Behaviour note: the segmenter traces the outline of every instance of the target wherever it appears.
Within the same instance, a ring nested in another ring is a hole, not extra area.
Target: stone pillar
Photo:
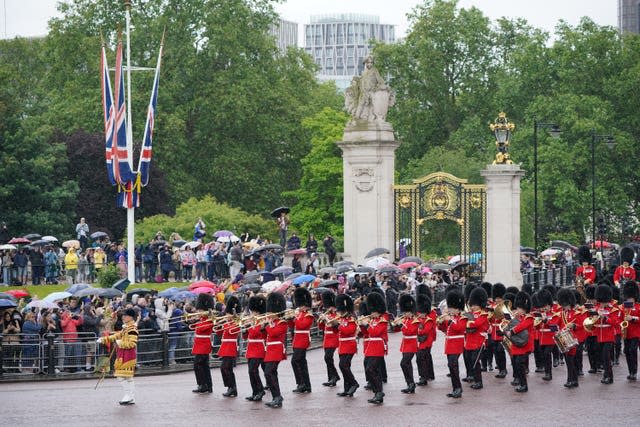
[[[344,259],[353,261],[357,264],[363,263],[365,254],[373,248],[382,247],[394,252],[394,195],[393,191],[395,162],[395,151],[399,144],[395,139],[393,128],[389,123],[382,121],[369,122],[359,121],[346,126],[342,140],[337,143],[343,152],[344,219]]]
[[[522,287],[522,278],[520,270],[520,181],[525,172],[516,164],[495,164],[480,172],[485,179],[487,188],[487,252],[485,261],[487,270],[485,280],[492,283],[500,282],[508,286]]]

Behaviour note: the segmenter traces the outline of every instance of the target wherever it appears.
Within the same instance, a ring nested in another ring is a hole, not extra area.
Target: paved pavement
[[[106,379],[96,391],[94,380],[81,380],[23,383],[7,383],[0,385],[0,401],[2,405],[2,424],[8,426],[28,425],[95,426],[131,425],[144,426],[193,426],[197,425],[234,426],[276,425],[289,427],[306,426],[359,426],[363,425],[390,426],[422,426],[426,425],[455,426],[467,424],[500,426],[509,424],[521,426],[536,425],[635,425],[640,415],[640,384],[626,382],[627,369],[622,359],[620,366],[614,367],[615,381],[613,385],[600,385],[600,376],[585,374],[578,389],[565,390],[566,369],[562,365],[554,369],[554,381],[547,383],[541,380],[541,374],[529,374],[529,393],[517,394],[509,384],[510,376],[503,380],[494,379],[494,373],[485,373],[483,390],[475,391],[465,386],[462,399],[450,399],[445,396],[451,387],[442,350],[443,340],[440,334],[434,348],[436,380],[425,387],[419,387],[415,395],[405,395],[399,392],[405,386],[400,367],[399,334],[391,334],[390,339],[391,353],[387,358],[389,382],[385,387],[384,405],[374,406],[365,402],[372,394],[361,387],[353,398],[340,398],[335,395],[342,387],[326,388],[320,384],[327,379],[322,350],[313,350],[308,354],[313,390],[312,394],[296,395],[290,392],[295,386],[289,359],[281,364],[279,370],[281,387],[285,401],[282,409],[269,409],[262,403],[247,402],[243,397],[251,393],[245,364],[235,369],[240,395],[234,399],[224,398],[221,377],[217,369],[212,370],[214,393],[210,395],[196,395],[190,392],[195,386],[194,376],[190,372],[136,378],[137,405],[122,407],[116,403],[121,396],[121,389],[114,379]],[[360,353],[354,359],[353,367],[357,380],[364,385],[362,357]]]

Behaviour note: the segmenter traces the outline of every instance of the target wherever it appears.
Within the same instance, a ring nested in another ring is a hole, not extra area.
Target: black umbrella
[[[122,279],[118,281],[111,287],[118,290],[122,292],[124,292],[130,284],[131,282],[127,279]]]
[[[136,288],[127,292],[127,295],[128,297],[134,294],[143,295],[149,294],[153,292],[153,290],[145,288]]]
[[[248,284],[242,285],[238,290],[238,292],[255,292],[260,291],[261,287],[261,285],[257,283],[250,283]]]
[[[353,270],[353,267],[349,265],[344,265],[336,268],[336,273],[338,274],[342,274],[349,271]]]
[[[83,297],[93,295],[97,295],[101,289],[91,287],[87,287],[87,288],[80,289],[75,292],[74,292],[73,296],[78,297]]]
[[[452,267],[447,264],[441,263],[432,264],[430,268],[433,270],[450,270],[451,268]]]
[[[31,233],[24,236],[22,237],[25,239],[32,240],[30,241],[41,239],[42,236],[39,234],[35,233]]]
[[[123,294],[122,292],[115,288],[106,288],[102,289],[99,289],[97,295],[97,296],[107,298],[113,298],[122,296]]]
[[[326,287],[316,287],[318,288],[313,288],[310,290],[316,293],[321,294],[328,292],[333,292],[332,290]]]
[[[343,266],[351,266],[355,264],[351,261],[342,260],[344,261],[340,261],[333,264],[333,266],[337,268]]]
[[[260,273],[256,271],[250,271],[244,275],[243,280],[245,282],[252,282],[256,280],[260,277]]]
[[[93,239],[98,239],[106,237],[108,237],[108,234],[105,232],[101,231],[97,231],[93,233],[89,236]]]
[[[391,265],[387,265],[382,267],[377,271],[380,273],[397,273],[400,271],[397,266]]]
[[[180,240],[174,240],[172,244],[175,247],[180,247],[187,243],[185,240],[184,240],[178,239]]]
[[[375,269],[371,267],[364,266],[360,266],[355,269],[356,274],[357,273],[364,273],[373,274],[375,271]]]
[[[37,241],[32,241],[29,246],[35,247],[38,246],[42,246],[51,245],[52,243],[48,241],[44,240],[35,240]]]
[[[461,269],[469,265],[469,263],[467,262],[460,262],[453,266],[452,271],[457,269]]]
[[[295,273],[294,273],[286,277],[285,280],[286,281],[292,280],[303,275],[303,273],[299,272]]]
[[[418,264],[423,264],[424,262],[425,261],[421,258],[416,256],[409,256],[402,258],[399,262],[399,264],[402,264],[408,262],[414,262]]]
[[[377,248],[370,250],[365,256],[365,258],[369,258],[381,255],[390,253],[390,251],[388,249],[384,248]]]
[[[261,272],[262,279],[262,283],[265,283],[270,281],[275,280],[275,274],[271,273],[273,272],[268,272],[264,271],[266,272]]]
[[[271,271],[274,274],[288,274],[292,272],[293,271],[293,267],[287,266],[280,266]]]
[[[324,267],[319,270],[319,274],[332,274],[336,272],[336,268],[327,266],[328,267]]]
[[[288,213],[290,212],[290,208],[285,206],[278,207],[280,208],[275,209],[271,212],[271,216],[275,218],[279,217],[284,211],[284,213]]]
[[[339,281],[331,279],[331,280],[323,280],[319,286],[320,287],[324,288],[332,286],[337,286],[339,285]]]
[[[527,247],[523,247],[520,249],[520,253],[523,255],[534,256],[536,255],[536,251],[532,248]]]
[[[563,249],[577,250],[577,247],[565,241],[559,240],[554,240],[550,243],[552,247],[557,247]]]
[[[272,249],[273,250],[282,250],[284,249],[281,245],[277,244],[268,244],[254,250],[257,251],[255,252]]]

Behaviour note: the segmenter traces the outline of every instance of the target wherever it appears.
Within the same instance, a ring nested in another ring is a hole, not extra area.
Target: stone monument
[[[500,282],[508,286],[522,287],[522,277],[520,270],[520,181],[524,173],[520,166],[512,163],[508,150],[511,133],[515,126],[509,122],[504,113],[500,113],[494,124],[489,125],[496,135],[497,152],[495,161],[480,173],[486,180],[487,208],[487,235],[486,272],[484,280],[491,283]]]
[[[395,94],[385,83],[375,65],[373,59],[370,55],[364,60],[365,68],[361,76],[353,78],[351,85],[345,92],[345,108],[351,117],[344,130],[343,140],[337,143],[343,153],[344,221],[344,237],[345,259],[358,263],[363,263],[365,254],[373,248],[383,247],[393,253],[395,244],[393,236],[394,208],[393,189],[395,165],[395,151],[399,144],[395,137],[392,125],[386,121],[387,110],[395,104]]]

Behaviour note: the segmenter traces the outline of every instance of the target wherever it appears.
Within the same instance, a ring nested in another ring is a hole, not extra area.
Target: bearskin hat
[[[370,291],[370,293],[377,293],[383,297],[383,298],[385,297],[385,293],[384,290],[376,286],[374,286]]]
[[[359,305],[358,309],[359,313],[357,313],[361,316],[368,316],[370,313],[367,303],[365,300],[362,300]]]
[[[465,307],[465,303],[464,296],[459,290],[453,290],[446,294],[446,299],[447,307],[457,309],[462,311]]]
[[[445,291],[445,295],[449,293],[450,292],[455,291],[462,292],[461,286],[453,284],[450,284],[446,286]]]
[[[233,295],[228,297],[225,306],[225,314],[237,314],[241,311],[241,307],[239,299],[235,296],[234,297]]]
[[[381,314],[386,312],[386,302],[384,297],[380,293],[376,292],[370,292],[367,296],[366,301],[367,299],[367,306],[370,313],[376,312]]]
[[[566,288],[562,288],[558,290],[557,296],[558,304],[563,307],[570,306],[572,307],[576,305],[576,298],[574,294],[573,290]]]
[[[631,298],[632,298],[637,301],[638,300],[639,292],[638,286],[636,282],[634,281],[627,281],[623,286],[623,296],[625,300]]]
[[[533,287],[532,285],[527,283],[528,284],[523,284],[521,291],[526,293],[530,296],[532,296],[534,293]],[[517,296],[517,293],[516,294]]]
[[[538,292],[537,293],[540,306],[541,307],[548,306],[552,306],[553,304],[553,297],[551,293],[547,290],[545,285],[545,287]]]
[[[198,295],[196,302],[196,309],[206,311],[215,309],[214,308],[214,301],[213,296],[209,294],[202,293]]]
[[[509,301],[511,303],[511,307],[514,307],[515,302],[515,298],[516,294],[508,292],[506,292],[503,297],[503,298],[505,301]]]
[[[605,284],[601,284],[596,287],[595,292],[595,298],[597,302],[604,303],[610,302],[612,298],[612,291],[611,287]]]
[[[286,310],[286,302],[285,298],[283,294],[278,292],[271,292],[267,298],[266,307],[266,311],[270,313],[278,313],[282,312]]]
[[[612,294],[612,300],[616,301],[616,302],[620,301],[621,292],[619,287],[614,286],[612,288],[611,286]]]
[[[464,299],[466,303],[469,299],[470,295],[474,289],[475,290],[477,287],[477,286],[473,284],[469,284],[464,287]]]
[[[531,306],[534,308],[541,308],[542,306],[541,302],[540,301],[539,295],[537,292],[530,296]]]
[[[354,304],[353,299],[349,295],[345,294],[339,294],[335,299],[335,307],[338,312],[345,312],[349,313],[353,312]]]
[[[485,308],[487,304],[488,298],[487,292],[481,287],[477,287],[469,294],[469,306],[473,306],[476,305],[482,307],[480,308]]]
[[[325,309],[332,307],[335,307],[335,294],[332,292],[323,292],[321,296],[322,304]]]
[[[515,297],[514,306],[515,308],[519,308],[524,310],[525,312],[529,312],[531,309],[532,301],[531,303],[531,298],[528,293],[522,292],[518,292]]]
[[[416,302],[414,298],[409,294],[404,293],[400,295],[399,300],[399,307],[401,312],[411,312],[415,313],[416,309]]]
[[[254,311],[263,314],[266,312],[266,299],[262,296],[257,295],[249,298],[248,307],[250,311]]]
[[[542,290],[546,290],[551,296],[552,300],[554,300],[556,299],[557,287],[553,285],[546,285],[542,287]]]
[[[420,284],[416,286],[415,290],[416,296],[421,294],[428,295],[429,295],[430,297],[431,293],[427,285],[423,284]]]
[[[295,306],[299,307],[303,306],[310,307],[312,306],[312,300],[310,292],[305,288],[299,287],[295,289],[293,297]]]
[[[630,247],[626,246],[621,249],[620,254],[621,263],[627,262],[628,264],[632,264],[633,260],[635,256],[635,251]]]
[[[586,262],[590,264],[593,262],[591,252],[588,246],[584,246],[579,247],[578,250],[578,259],[580,264]]]
[[[506,288],[504,284],[497,282],[499,283],[495,283],[492,287],[491,294],[493,299],[499,298],[503,298],[506,292]]]
[[[510,293],[514,295],[514,298],[520,290],[518,287],[514,286],[510,286],[506,288],[506,292],[504,293]]]
[[[487,294],[488,297],[491,298],[492,292],[492,284],[488,282],[482,282],[480,286],[484,289]]]
[[[432,304],[431,300],[429,296],[424,294],[418,294],[416,298],[416,306],[417,312],[422,313],[429,313],[431,310],[431,304]]]

